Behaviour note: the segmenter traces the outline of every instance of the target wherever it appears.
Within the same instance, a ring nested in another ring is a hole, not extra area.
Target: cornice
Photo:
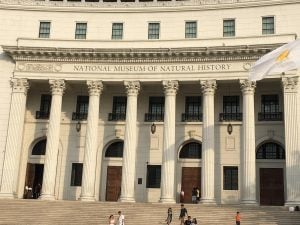
[[[134,63],[147,62],[151,63],[162,62],[207,62],[238,61],[236,60],[242,61],[257,60],[263,55],[277,48],[284,43],[279,44],[259,45],[222,46],[216,47],[186,48],[153,48],[149,49],[145,48],[139,48],[131,49],[127,48],[121,49],[106,49],[102,48],[97,49],[91,48],[47,48],[8,46],[1,46],[6,54],[13,58],[14,61],[39,61],[50,62],[48,61],[57,62],[87,62],[91,63],[95,62],[116,63]]]
[[[134,12],[155,12],[194,11],[207,10],[230,9],[234,8],[257,7],[291,4],[300,3],[300,0],[196,0],[174,1],[161,1],[139,2],[140,1],[132,2],[123,2],[119,1],[115,2],[94,2],[72,2],[62,1],[63,2],[50,1],[17,0],[0,0],[0,8],[13,10],[36,11],[50,11],[73,12],[99,12],[104,13],[123,12],[127,13]]]

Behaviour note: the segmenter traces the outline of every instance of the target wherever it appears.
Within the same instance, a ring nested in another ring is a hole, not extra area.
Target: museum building
[[[163,0],[0,0],[0,96],[0,198],[37,198],[41,200],[113,201],[134,202],[190,203],[193,188],[198,187],[202,204],[300,205],[300,116],[299,71],[294,70],[283,74],[268,75],[265,79],[256,82],[248,81],[249,71],[254,62],[267,53],[298,38],[300,31],[300,0],[189,0],[183,1]],[[180,193],[183,189],[184,197],[180,200]]]

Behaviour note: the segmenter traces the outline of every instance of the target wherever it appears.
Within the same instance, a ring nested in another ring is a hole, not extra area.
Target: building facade
[[[300,32],[300,0],[283,0],[260,1],[256,0],[118,1],[81,0],[77,1],[26,0],[16,1],[0,0],[0,16],[2,23],[0,30],[0,90],[1,94],[0,105],[0,198],[36,198],[47,200],[114,201],[133,202],[160,202],[165,203],[190,202],[193,188],[198,187],[200,191],[200,203],[207,204],[300,205],[300,96],[298,87],[299,71],[293,71],[283,74],[275,74],[257,82],[250,82],[248,78],[250,66],[263,55],[284,44],[296,39]],[[181,189],[186,194],[180,199]]]

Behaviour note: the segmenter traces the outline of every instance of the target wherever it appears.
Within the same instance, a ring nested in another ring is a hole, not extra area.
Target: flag
[[[261,57],[250,69],[249,80],[254,81],[263,79],[265,76],[278,73],[281,73],[292,70],[300,68],[300,39],[297,39],[278,48]]]

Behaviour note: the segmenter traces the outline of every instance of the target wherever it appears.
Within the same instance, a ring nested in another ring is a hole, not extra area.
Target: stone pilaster
[[[103,89],[103,85],[101,81],[87,81],[89,92],[89,104],[87,122],[87,127],[85,143],[85,147],[83,167],[82,186],[81,191],[81,195],[80,200],[85,201],[95,201],[95,184],[96,176],[95,178],[96,170],[97,155],[98,137],[98,127],[99,113],[100,95]]]
[[[299,122],[300,98],[298,90],[298,77],[292,77],[290,78],[283,78],[282,82],[284,97],[284,114],[285,136],[285,142],[286,164],[286,199],[285,206],[291,206],[300,205],[300,144],[299,137],[300,139]]]
[[[240,152],[241,159],[240,163],[241,173],[241,204],[257,204],[256,193],[256,160],[255,137],[255,127],[254,104],[254,94],[256,83],[252,81],[246,80],[240,80],[241,89],[243,94],[243,124],[242,145],[241,154]]]
[[[162,160],[161,181],[161,196],[160,201],[163,203],[175,203],[175,196],[174,192],[175,188],[175,164],[176,160],[175,139],[175,125],[176,103],[176,95],[178,88],[178,81],[172,81],[168,80],[162,82],[164,88],[165,96],[165,105],[164,120],[163,143],[163,156]]]
[[[127,90],[127,98],[126,119],[125,132],[124,147],[123,160],[122,175],[122,179],[121,194],[120,201],[125,202],[135,202],[135,194],[134,187],[136,170],[135,172],[136,164],[136,154],[137,132],[137,101],[138,93],[140,89],[140,83],[137,81],[125,81],[124,84]]]
[[[199,81],[202,89],[203,99],[203,120],[202,131],[203,135],[202,152],[202,157],[201,180],[202,178],[201,187],[201,203],[206,204],[215,204],[215,187],[214,183],[215,167],[214,158],[215,160],[214,131],[214,96],[217,85],[215,80],[208,80],[204,81]]]
[[[41,196],[40,198],[44,200],[55,200],[55,185],[57,166],[58,157],[59,141],[60,131],[61,113],[62,99],[63,93],[65,89],[65,84],[64,80],[49,80],[49,82],[52,94],[51,107],[49,121],[47,136],[46,153],[45,157],[44,170],[42,190]]]
[[[24,126],[24,122],[26,103],[27,89],[28,91],[29,85],[27,79],[18,79],[15,78],[11,79],[12,93],[10,113],[9,117],[8,126],[7,139],[5,151],[1,186],[0,193],[0,198],[14,198],[16,190],[20,160],[20,156],[22,147],[22,138]]]

